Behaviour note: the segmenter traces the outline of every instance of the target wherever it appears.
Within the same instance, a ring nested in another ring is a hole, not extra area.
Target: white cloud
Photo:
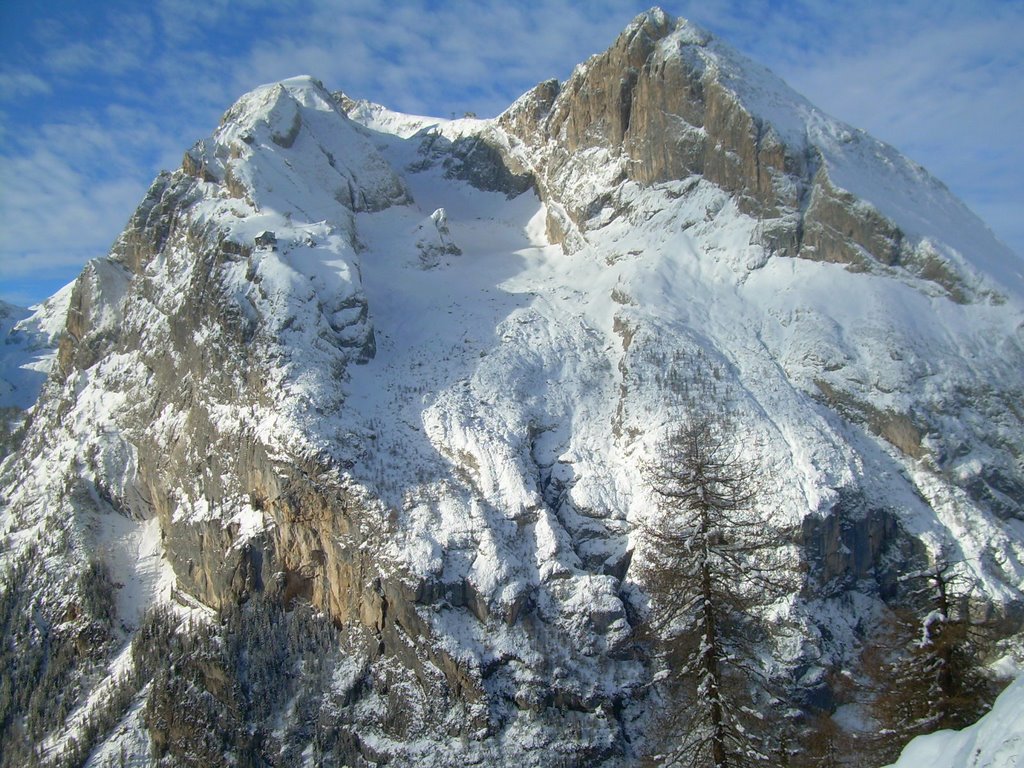
[[[46,37],[54,37],[54,44],[46,47],[42,63],[49,71],[67,78],[77,79],[83,75],[131,76],[135,73],[143,70],[151,59],[154,46],[154,33],[152,21],[143,13],[118,14],[110,13],[102,18],[102,24],[89,24],[78,28],[82,21],[76,14],[63,21],[65,28],[62,34],[49,26]]]
[[[192,0],[160,0],[153,5],[163,34],[168,41],[176,45],[185,44],[201,31],[219,23],[229,13],[229,0],[207,0],[203,3]],[[242,12],[252,12],[242,4],[243,8]]]
[[[105,254],[143,195],[153,173],[144,160],[167,141],[158,122],[147,110],[114,104],[92,115],[78,114],[79,121],[45,123],[18,136],[16,146],[0,153],[0,230],[0,261],[6,279],[63,272],[65,283],[87,259]]]
[[[562,2],[515,4],[485,0],[470,5],[405,2],[388,5],[321,0],[310,7],[310,17],[299,27],[286,26],[271,40],[262,41],[236,62],[236,81],[249,85],[300,71],[311,71],[331,87],[345,90],[353,95],[382,101],[397,109],[443,115],[468,109],[492,116],[509,105],[510,101],[542,79],[567,76],[576,62],[605,47],[643,4],[635,2],[596,3]]]
[[[0,159],[0,174],[5,180],[0,198],[0,255],[5,276],[17,277],[82,265],[86,259],[104,254],[126,222],[145,189],[145,185],[123,176],[97,181],[75,169],[68,160],[43,147],[25,157]]]
[[[27,72],[0,72],[0,100],[10,100],[28,97],[38,94],[50,93],[52,89],[48,83],[37,75]]]

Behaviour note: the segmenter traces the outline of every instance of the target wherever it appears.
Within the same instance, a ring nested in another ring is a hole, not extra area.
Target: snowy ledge
[[[1020,765],[1024,754],[1024,675],[1010,684],[997,699],[991,711],[973,725],[959,731],[944,730],[913,739],[903,751],[898,761],[888,768],[919,768],[924,765],[933,768],[1014,768]]]

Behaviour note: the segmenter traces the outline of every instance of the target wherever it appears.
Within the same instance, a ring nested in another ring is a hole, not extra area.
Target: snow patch
[[[933,768],[1019,768],[1024,752],[1024,678],[1018,678],[998,697],[991,711],[973,725],[959,731],[945,730],[915,738],[905,747],[898,761],[888,768],[919,768],[924,765]]]

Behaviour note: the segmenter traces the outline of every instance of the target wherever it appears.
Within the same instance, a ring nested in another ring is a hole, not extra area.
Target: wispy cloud
[[[75,140],[91,146],[77,153],[57,152],[41,138],[27,154],[14,157],[0,157],[0,176],[5,180],[0,195],[0,207],[3,211],[4,226],[0,227],[0,255],[5,279],[35,275],[45,270],[81,266],[86,259],[105,254],[146,188],[126,167],[105,176],[97,170],[106,154],[102,148],[113,141],[95,129],[74,136]],[[44,135],[62,134],[61,129],[49,126]]]
[[[29,97],[35,94],[45,94],[51,91],[50,85],[44,80],[33,73],[25,72],[0,72],[0,101]]]

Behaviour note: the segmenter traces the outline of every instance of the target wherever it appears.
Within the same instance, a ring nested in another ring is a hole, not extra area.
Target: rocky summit
[[[879,141],[822,113],[769,72],[693,24],[655,9],[636,18],[606,51],[579,65],[566,82],[544,81],[494,119],[443,120],[400,114],[297,76],[243,95],[173,172],[159,175],[107,256],[89,263],[74,284],[26,317],[4,307],[6,415],[21,426],[5,436],[0,517],[1,765],[465,766],[882,765],[912,736],[985,711],[1020,651],[1024,598],[1024,264],[928,172]],[[901,700],[904,676],[936,683]]]

